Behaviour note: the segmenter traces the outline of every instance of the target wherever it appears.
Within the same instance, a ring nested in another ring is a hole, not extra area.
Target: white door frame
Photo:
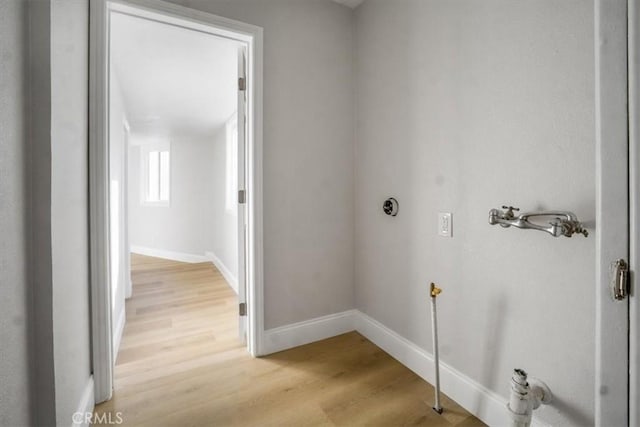
[[[90,235],[92,347],[92,358],[96,403],[111,399],[113,386],[113,372],[110,287],[109,272],[109,158],[108,119],[109,7],[121,9],[132,8],[136,15],[242,42],[247,46],[248,60],[247,97],[248,103],[247,120],[248,124],[247,141],[247,178],[246,198],[248,214],[247,269],[247,344],[250,355],[257,356],[262,354],[264,328],[263,299],[263,247],[262,146],[263,42],[263,30],[259,27],[158,0],[91,0],[90,5],[90,31],[89,143]]]
[[[629,388],[629,426],[640,426],[640,300],[638,296],[637,272],[640,271],[640,2],[636,0],[628,0],[628,61],[629,101],[629,166],[630,190],[629,194],[630,210],[630,256],[629,260],[633,286],[631,291],[629,320],[630,325],[629,374],[630,379]]]
[[[237,50],[237,67],[238,73],[237,108],[235,116],[236,126],[236,169],[238,197],[239,200],[241,192],[247,188],[246,168],[247,146],[247,96],[246,88],[241,88],[240,81],[247,81],[247,50],[245,45],[240,45]],[[238,302],[241,306],[247,302],[247,266],[246,262],[247,256],[247,230],[245,226],[247,222],[247,205],[238,201],[237,212],[237,254],[238,258],[237,271],[237,288]],[[238,331],[241,342],[247,343],[247,316],[239,316]]]
[[[628,368],[629,300],[615,301],[612,297],[609,285],[611,276],[610,264],[620,258],[628,261],[629,247],[628,171],[626,166],[628,162],[627,59],[627,0],[595,0],[595,30],[594,34],[595,50],[596,116],[596,265],[595,385],[595,426],[629,426],[629,372]]]

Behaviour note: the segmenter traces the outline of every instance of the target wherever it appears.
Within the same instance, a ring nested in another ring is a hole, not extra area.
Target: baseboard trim
[[[142,255],[166,259],[180,262],[191,263],[198,263],[210,261],[209,258],[203,255],[197,255],[179,252],[151,248],[138,246],[131,246],[131,252]]]
[[[509,422],[506,408],[507,400],[445,363],[440,362],[440,380],[442,392],[455,401],[468,411],[488,425],[504,425]],[[431,384],[435,381],[435,377],[432,354],[428,352],[364,313],[357,311],[355,318],[355,329],[364,336],[422,378]],[[533,417],[532,425],[538,427],[548,427],[549,425]],[[509,380],[509,371],[505,375],[505,381]]]
[[[207,251],[205,254],[207,259],[212,262],[221,273],[231,288],[238,294],[238,281],[236,276],[231,272],[217,255],[213,252]]]
[[[90,425],[86,421],[89,417],[85,416],[85,414],[92,414],[94,409],[95,404],[94,391],[94,380],[92,374],[88,380],[86,384],[77,407],[76,414],[79,413],[84,415],[81,417],[76,415],[72,417],[72,427],[87,427]]]
[[[124,305],[123,305],[118,317],[117,323],[116,323],[113,336],[113,358],[114,364],[117,359],[117,357],[126,321],[126,311]]]
[[[128,299],[132,297],[132,283],[130,277],[129,278],[127,281],[127,285],[125,289],[125,299]]]
[[[328,338],[352,331],[354,330],[354,322],[357,310],[350,310],[341,312],[267,330],[264,331],[262,353],[266,355]]]

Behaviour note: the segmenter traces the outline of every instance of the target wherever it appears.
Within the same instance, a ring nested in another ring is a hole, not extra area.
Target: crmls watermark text
[[[75,425],[90,425],[94,424],[109,425],[119,425],[123,423],[123,418],[121,412],[110,413],[110,412],[98,414],[90,412],[77,412],[72,415],[72,420]]]

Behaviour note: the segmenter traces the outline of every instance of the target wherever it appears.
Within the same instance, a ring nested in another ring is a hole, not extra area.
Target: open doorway
[[[110,14],[110,106],[109,123],[110,159],[112,328],[114,332],[114,359],[117,355],[126,320],[125,299],[135,294],[132,287],[143,289],[141,274],[131,276],[130,252],[134,254],[133,271],[154,272],[157,294],[163,289],[162,275],[150,267],[152,259],[175,261],[176,268],[190,269],[190,264],[214,262],[216,271],[211,274],[219,276],[238,294],[238,260],[245,255],[238,250],[238,137],[237,112],[238,51],[244,48],[241,42],[114,11]],[[177,303],[175,297],[159,301]],[[141,310],[130,308],[130,317]],[[158,263],[158,269],[166,269],[166,263]]]
[[[127,352],[125,359],[137,359],[146,352],[157,359],[157,351],[168,346],[181,347],[181,341],[160,342],[146,336],[136,345],[136,332],[149,331],[170,340],[182,333],[215,328],[228,339],[232,329],[235,343],[257,356],[262,329],[261,300],[261,214],[259,138],[259,104],[261,31],[257,28],[199,12],[197,20],[189,9],[152,1],[128,2],[95,2],[105,6],[92,12],[93,86],[97,89],[92,100],[92,118],[96,126],[92,148],[92,180],[108,197],[96,197],[97,187],[92,196],[92,264],[94,377],[97,402],[108,400],[112,395],[114,368],[120,350]],[[135,323],[126,328],[128,318]],[[123,335],[127,348],[122,350]]]

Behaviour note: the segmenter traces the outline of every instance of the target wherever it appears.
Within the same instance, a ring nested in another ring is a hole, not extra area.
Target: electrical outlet
[[[440,212],[438,215],[438,235],[445,237],[452,237],[452,214],[447,212],[447,213]]]

